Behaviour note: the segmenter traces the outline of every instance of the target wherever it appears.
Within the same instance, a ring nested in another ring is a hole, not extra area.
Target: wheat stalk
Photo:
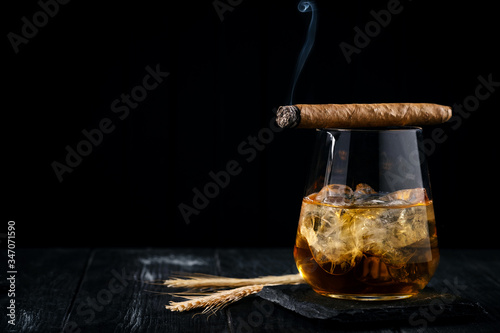
[[[269,276],[254,278],[246,278],[246,279],[222,277],[204,274],[193,274],[188,274],[167,280],[162,281],[167,287],[194,288],[209,288],[213,289],[245,286],[262,284],[263,285],[299,284],[305,282],[299,274],[294,274],[278,276]]]
[[[264,286],[305,283],[300,274],[294,274],[278,276],[269,276],[245,279],[222,277],[204,274],[187,274],[178,277],[163,281],[163,285],[176,288],[181,287],[195,289],[205,289],[234,288],[212,293],[196,293],[192,292],[176,293],[170,294],[174,296],[186,298],[188,301],[172,302],[165,306],[168,310],[181,312],[191,310],[197,308],[204,307],[202,314],[210,313],[212,314],[230,304],[247,296],[261,291]]]
[[[261,291],[264,285],[252,285],[216,292],[207,296],[200,297],[198,296],[188,296],[185,294],[174,294],[188,299],[187,301],[177,302],[171,302],[165,306],[167,310],[176,311],[186,311],[197,308],[204,307],[204,310],[200,313],[204,314],[209,313],[213,314],[217,311],[223,308],[229,304],[239,300],[247,296]]]

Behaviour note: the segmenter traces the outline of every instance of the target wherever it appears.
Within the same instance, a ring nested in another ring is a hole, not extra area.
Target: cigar
[[[436,104],[424,103],[382,103],[378,104],[301,104],[282,106],[278,108],[276,119],[276,123],[282,128],[345,128],[368,127],[403,126],[408,125],[433,125],[443,123],[450,119],[452,114],[451,107]]]

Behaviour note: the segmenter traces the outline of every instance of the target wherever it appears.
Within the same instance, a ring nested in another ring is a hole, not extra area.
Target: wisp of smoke
[[[292,104],[294,93],[295,87],[299,76],[310,52],[314,43],[315,39],[316,31],[317,11],[315,6],[314,1],[300,1],[298,5],[298,10],[303,13],[306,12],[311,12],[311,18],[308,29],[306,40],[303,46],[299,55],[295,69],[295,73],[293,78],[293,82],[289,98],[290,104]]]

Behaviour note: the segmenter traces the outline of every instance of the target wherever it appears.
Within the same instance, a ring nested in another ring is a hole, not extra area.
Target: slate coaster
[[[431,322],[446,319],[457,319],[464,320],[472,319],[477,316],[487,314],[479,303],[451,294],[437,292],[431,288],[427,288],[417,295],[407,299],[388,301],[358,301],[335,299],[320,295],[315,292],[306,284],[294,286],[279,286],[265,287],[257,295],[264,299],[280,305],[305,317],[317,319],[332,320],[342,323],[362,322],[403,321],[417,324],[423,320]]]

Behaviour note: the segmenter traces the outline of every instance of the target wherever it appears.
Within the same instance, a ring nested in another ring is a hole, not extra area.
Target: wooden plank
[[[492,317],[500,318],[500,278],[500,260],[498,259],[500,255],[500,250],[495,250],[445,249],[441,251],[441,260],[437,271],[435,277],[430,284],[438,290],[443,289],[454,289],[456,293],[462,293],[470,298],[480,300],[481,305],[485,306]]]
[[[218,261],[221,275],[243,278],[254,277],[266,275],[278,275],[298,273],[293,256],[293,249],[275,248],[230,248],[228,249],[219,249],[217,252]]]
[[[0,327],[3,327],[3,332],[48,332],[61,331],[65,317],[68,313],[81,281],[90,253],[89,249],[16,249],[15,256],[17,272],[15,282],[15,300],[16,308],[15,326],[9,325],[7,316],[2,315]],[[2,309],[6,307],[9,300],[7,293],[1,293],[0,302]],[[6,278],[1,278],[0,285],[3,291],[9,289]],[[7,261],[6,251],[1,251],[2,268]]]
[[[477,302],[489,313],[484,316],[478,316],[474,321],[465,321],[447,322],[446,325],[433,324],[439,320],[439,311],[430,309],[422,309],[428,313],[428,319],[425,324],[421,321],[419,325],[405,327],[405,332],[421,332],[424,327],[427,332],[465,332],[498,332],[500,328],[500,292],[500,282],[498,278],[500,274],[500,263],[497,259],[500,255],[500,250],[492,249],[485,250],[479,249],[442,249],[439,267],[429,286],[440,292],[448,292]]]
[[[150,249],[146,250],[124,249],[98,249],[95,253],[85,276],[79,293],[65,327],[65,332],[114,332],[223,332],[227,330],[227,319],[224,313],[208,318],[204,316],[193,316],[193,312],[178,313],[166,310],[164,306],[171,300],[171,296],[153,293],[150,291],[167,291],[164,287],[147,284],[148,280],[165,279],[174,272],[197,272],[209,274],[218,274],[214,250],[200,249]]]

